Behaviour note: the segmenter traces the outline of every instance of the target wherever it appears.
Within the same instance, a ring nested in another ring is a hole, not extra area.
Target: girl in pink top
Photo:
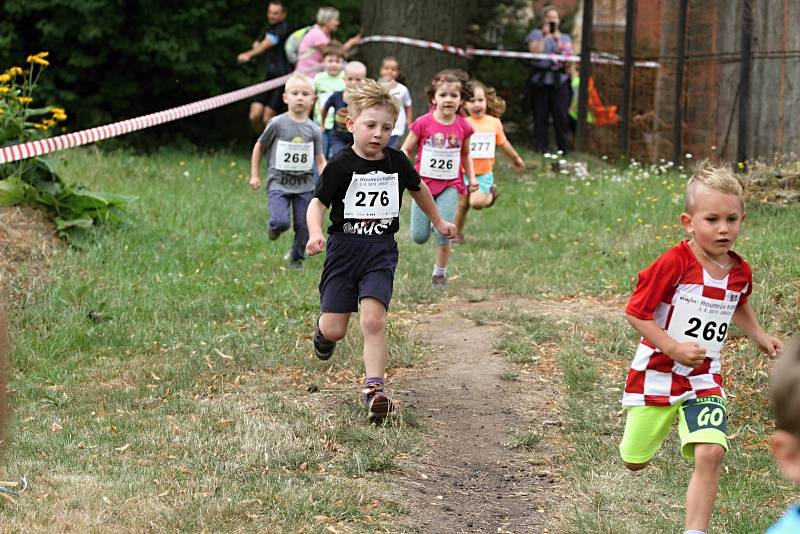
[[[450,72],[445,71],[437,74],[428,90],[428,96],[434,107],[432,111],[418,118],[411,126],[410,131],[401,149],[410,159],[412,151],[416,149],[415,167],[433,195],[442,218],[450,222],[454,222],[458,196],[479,189],[469,151],[469,140],[474,130],[458,112],[463,102],[469,99],[466,83]],[[436,232],[436,239],[438,244],[432,278],[433,286],[444,287],[447,283],[447,268],[451,247],[449,239]],[[411,238],[418,243],[426,243],[431,231],[430,221],[416,204],[411,205]],[[462,175],[463,170],[469,179],[467,186]]]
[[[338,9],[331,7],[322,7],[317,11],[316,23],[304,36],[300,43],[298,51],[298,59],[296,70],[303,70],[322,65],[323,60],[322,49],[331,41],[333,33],[337,30],[340,23],[340,14]],[[347,40],[344,44],[345,53],[361,42],[360,34]]]

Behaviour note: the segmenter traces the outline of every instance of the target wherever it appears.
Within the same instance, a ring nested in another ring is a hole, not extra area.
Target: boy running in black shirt
[[[386,86],[372,80],[367,80],[349,93],[347,127],[354,135],[354,143],[330,160],[324,170],[307,213],[309,240],[305,250],[309,256],[320,253],[327,245],[321,227],[325,210],[331,207],[328,247],[320,283],[321,312],[314,334],[314,353],[322,360],[330,359],[336,343],[346,335],[350,314],[359,310],[361,332],[364,339],[363,355],[366,373],[364,399],[371,420],[380,420],[393,410],[393,404],[384,391],[384,375],[388,357],[388,350],[385,331],[386,316],[392,294],[394,272],[399,258],[394,235],[399,227],[398,221],[403,191],[407,189],[417,204],[430,219],[441,234],[452,238],[455,234],[455,226],[441,219],[429,190],[402,151],[386,147],[399,112],[399,105]]]

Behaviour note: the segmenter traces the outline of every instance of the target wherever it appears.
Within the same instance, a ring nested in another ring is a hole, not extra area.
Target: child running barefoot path
[[[451,243],[458,244],[464,241],[464,228],[469,207],[479,210],[493,205],[498,195],[497,188],[494,182],[493,169],[496,147],[500,147],[511,160],[514,167],[519,173],[525,170],[525,163],[507,139],[500,118],[506,108],[505,101],[496,95],[494,89],[490,89],[477,80],[468,81],[471,95],[465,106],[468,113],[467,121],[474,128],[475,132],[470,139],[470,154],[473,160],[474,168],[479,187],[477,191],[459,197],[455,222],[458,233]]]
[[[305,254],[305,244],[308,238],[308,229],[306,225],[306,211],[314,189],[312,166],[315,161],[320,170],[325,167],[320,130],[308,117],[315,97],[311,80],[303,75],[295,74],[286,81],[283,97],[289,111],[275,117],[270,121],[253,148],[251,160],[251,177],[249,183],[254,190],[258,190],[261,184],[260,169],[263,153],[269,149],[269,165],[267,177],[267,190],[269,211],[268,240],[275,240],[290,227],[290,212],[294,222],[295,237],[287,258],[291,268],[300,268]]]
[[[469,151],[469,142],[474,130],[464,118],[458,114],[461,104],[468,99],[468,89],[461,79],[448,71],[437,74],[428,90],[428,96],[434,106],[434,110],[418,118],[411,126],[411,131],[402,146],[402,151],[410,157],[412,150],[416,149],[415,167],[433,195],[439,212],[446,221],[454,221],[459,196],[479,189]],[[437,232],[437,248],[432,276],[433,286],[444,287],[447,283],[447,269],[451,248],[449,237]],[[411,237],[417,243],[424,243],[430,238],[431,222],[421,207],[414,203],[411,209]],[[462,176],[462,168],[466,171],[468,188]]]
[[[348,125],[354,136],[354,144],[338,153],[326,166],[309,207],[307,216],[310,235],[306,249],[309,255],[319,254],[326,244],[322,231],[323,212],[330,206],[329,243],[319,286],[321,314],[317,322],[313,343],[315,355],[325,361],[332,356],[336,343],[346,335],[351,313],[359,311],[360,326],[364,341],[363,353],[366,375],[363,393],[370,420],[380,420],[393,410],[393,403],[383,389],[388,356],[385,328],[387,312],[392,295],[394,274],[398,259],[397,245],[393,237],[399,227],[399,217],[403,191],[407,189],[415,201],[441,234],[450,238],[455,232],[454,226],[441,218],[429,190],[403,153],[387,146],[398,112],[398,104],[386,86],[372,80],[368,80],[348,93]]]
[[[762,330],[748,301],[752,288],[752,273],[747,263],[731,250],[745,217],[741,184],[728,168],[702,166],[687,184],[685,208],[679,219],[691,238],[670,249],[639,274],[638,283],[626,309],[628,320],[642,337],[627,378],[622,403],[627,409],[625,432],[619,447],[622,459],[630,470],[637,471],[647,466],[668,434],[674,419],[678,418],[682,453],[686,459],[694,459],[694,470],[686,494],[685,533],[696,534],[705,532],[708,527],[718,488],[723,457],[728,448],[726,404],[722,381],[720,353],[731,319],[769,356],[775,357],[782,348],[782,343]]]

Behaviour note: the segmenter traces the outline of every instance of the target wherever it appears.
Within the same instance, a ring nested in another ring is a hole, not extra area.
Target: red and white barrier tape
[[[462,48],[435,42],[398,36],[378,35],[371,35],[363,38],[360,43],[380,42],[397,43],[424,48],[432,49],[464,57],[478,56],[535,59],[539,59],[566,62],[580,62],[580,56],[572,55],[563,55],[514,51],[509,51],[467,48]],[[624,65],[623,61],[618,58],[603,54],[592,53],[592,63],[601,64]],[[651,61],[636,61],[633,66],[643,68],[660,68],[660,63]]]
[[[65,149],[92,143],[109,138],[119,136],[142,129],[151,127],[214,109],[251,97],[263,92],[283,86],[291,74],[263,82],[241,89],[185,105],[110,124],[63,135],[0,148],[0,164],[13,162]],[[312,74],[322,67],[304,71],[305,74]]]
[[[88,144],[166,123],[214,109],[248,98],[283,85],[290,75],[286,75],[241,89],[185,105],[122,121],[77,132],[6,147],[0,147],[0,164],[13,162],[69,148]],[[461,48],[435,42],[398,36],[373,35],[362,38],[362,43],[379,42],[397,43],[440,51],[466,57],[477,56],[540,59],[567,62],[580,62],[580,56],[571,56],[514,51],[504,51],[468,48]],[[622,61],[615,57],[592,53],[592,63],[622,65]],[[660,63],[648,61],[636,61],[634,66],[646,68],[660,68]],[[306,74],[311,74],[322,68],[318,67],[304,72]]]

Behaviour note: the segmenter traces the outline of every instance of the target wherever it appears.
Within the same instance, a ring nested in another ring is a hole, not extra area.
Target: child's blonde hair
[[[744,190],[742,183],[732,170],[729,165],[725,164],[716,165],[707,160],[702,160],[687,183],[685,199],[685,211],[691,214],[694,207],[694,199],[697,189],[700,185],[704,186],[713,191],[728,194],[732,194],[739,197],[743,208],[744,204],[743,200]]]
[[[363,83],[349,91],[348,96],[348,114],[354,119],[360,115],[363,111],[373,108],[383,108],[389,110],[395,121],[399,114],[400,106],[399,102],[390,93],[391,87],[386,83],[376,81],[372,79],[366,79]]]
[[[289,85],[296,83],[301,83],[306,85],[313,90],[313,83],[310,77],[300,73],[294,72],[286,81],[284,87],[284,93]]]
[[[795,335],[785,348],[773,369],[770,390],[770,395],[775,418],[776,429],[785,431],[800,439],[800,335]]]
[[[468,82],[468,88],[473,97],[476,88],[480,88],[483,90],[486,100],[486,113],[499,119],[506,110],[506,105],[505,100],[497,95],[495,89],[487,86],[481,82],[473,79]]]

